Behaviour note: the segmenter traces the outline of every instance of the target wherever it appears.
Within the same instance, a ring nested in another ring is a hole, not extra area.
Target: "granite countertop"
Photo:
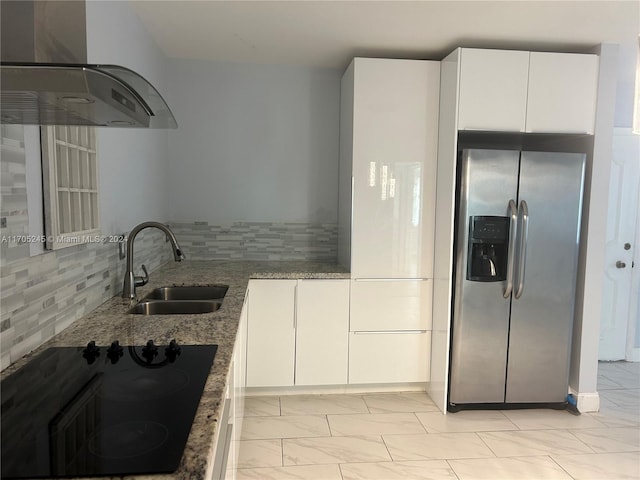
[[[108,345],[115,340],[119,340],[121,345],[144,345],[149,339],[160,345],[168,344],[174,338],[180,345],[217,344],[218,350],[196,414],[179,469],[171,475],[142,475],[122,477],[98,477],[102,479],[115,478],[160,480],[179,479],[204,479],[209,456],[211,452],[226,381],[245,293],[249,279],[350,278],[350,274],[341,267],[331,264],[299,261],[267,262],[237,261],[187,261],[179,263],[170,262],[150,274],[149,284],[136,290],[140,299],[154,288],[163,286],[221,284],[229,286],[221,308],[216,312],[193,315],[132,315],[126,313],[132,303],[118,296],[112,298],[61,332],[52,339],[2,372],[2,379],[20,368],[46,348],[58,346],[83,346],[93,339],[97,345]]]

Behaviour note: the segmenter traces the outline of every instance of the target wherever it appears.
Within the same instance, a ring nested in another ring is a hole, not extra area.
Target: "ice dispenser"
[[[502,281],[506,279],[508,249],[509,217],[493,216],[471,216],[469,224],[469,241],[467,263],[467,280],[473,281],[490,282]]]

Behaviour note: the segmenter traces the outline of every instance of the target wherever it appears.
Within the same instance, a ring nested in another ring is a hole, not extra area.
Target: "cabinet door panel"
[[[526,124],[526,132],[594,133],[598,78],[599,58],[595,55],[537,52],[531,52],[529,75],[529,85]]]
[[[350,333],[349,374],[349,384],[423,382],[429,381],[429,375],[431,332],[424,332],[420,333]]]
[[[351,248],[351,271],[354,276],[373,278],[409,278],[432,277],[432,250],[435,203],[435,170],[437,151],[437,128],[439,97],[439,62],[384,59],[356,59],[354,69],[353,132],[352,158],[353,162],[353,200]]]
[[[247,387],[292,386],[294,381],[295,333],[294,326],[294,301],[296,280],[251,280],[249,287],[247,347]]]
[[[432,323],[432,280],[419,280],[353,280],[351,288],[350,331],[421,330],[430,330]]]
[[[477,49],[461,49],[458,118],[458,130],[506,131],[517,132],[524,131],[525,122],[529,60],[529,52],[521,51]]]
[[[244,415],[246,376],[246,358],[247,336],[248,304],[248,290],[241,312],[234,349],[233,359],[235,367],[235,415],[234,422],[236,426],[234,440],[239,441],[240,437]]]
[[[349,296],[349,280],[299,280],[296,298],[297,305],[296,354],[295,385],[334,385],[347,384]]]

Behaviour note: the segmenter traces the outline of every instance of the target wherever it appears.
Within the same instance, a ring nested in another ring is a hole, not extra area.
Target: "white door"
[[[638,208],[636,212],[636,240],[635,245],[636,245],[633,262],[634,266],[632,273],[631,292],[630,310],[626,358],[627,361],[640,362],[640,250],[637,246],[640,239],[640,193],[638,196]]]
[[[633,271],[640,268],[637,264],[632,270],[634,251],[637,247],[635,239],[638,214],[638,193],[640,189],[640,136],[632,134],[630,130],[616,129],[613,139],[613,157],[611,174],[605,262],[605,273],[599,347],[599,360],[618,360],[626,358],[628,331],[635,331],[637,309],[630,310],[632,299],[632,281]]]

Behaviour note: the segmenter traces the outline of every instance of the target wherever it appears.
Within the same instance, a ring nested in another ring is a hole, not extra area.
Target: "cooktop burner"
[[[89,449],[91,453],[99,457],[116,459],[133,458],[150,452],[162,446],[167,440],[169,436],[169,431],[163,424],[146,421],[131,421],[105,427],[97,432],[89,441]]]
[[[189,385],[190,377],[187,372],[176,366],[159,375],[149,375],[145,369],[140,369],[123,372],[117,376],[106,378],[104,387],[99,394],[101,398],[125,402],[138,402],[142,400],[156,400],[164,397],[173,395],[178,391],[183,389]]]
[[[169,346],[156,346],[150,341],[144,346],[120,346],[116,341],[110,346],[96,346],[92,341],[85,347],[60,347],[48,349],[2,382],[1,437],[2,446],[1,479],[43,478],[170,473],[178,468],[197,408],[217,349],[217,345],[178,346],[173,340]]]

